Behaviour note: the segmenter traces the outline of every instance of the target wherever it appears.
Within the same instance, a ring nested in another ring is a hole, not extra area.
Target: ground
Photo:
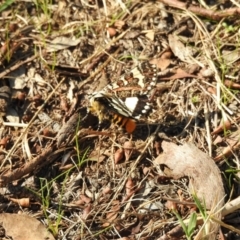
[[[239,103],[240,77],[239,73],[240,53],[239,47],[240,5],[237,1],[190,1],[186,3],[175,0],[143,1],[53,1],[48,0],[22,1],[5,0],[0,5],[1,20],[0,25],[0,76],[1,80],[0,91],[0,155],[1,217],[3,239],[18,239],[11,231],[15,225],[19,236],[27,232],[30,239],[42,239],[48,229],[50,239],[159,239],[240,239],[239,222]],[[138,108],[131,112],[124,101],[134,95],[140,101]],[[17,225],[21,222],[36,224],[35,219],[41,221],[43,229]],[[223,204],[232,200],[230,207]],[[30,217],[17,220],[19,216]]]

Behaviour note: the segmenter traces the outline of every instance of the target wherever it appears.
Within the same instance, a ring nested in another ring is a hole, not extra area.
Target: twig
[[[211,217],[211,220],[217,223],[225,228],[229,229],[230,230],[239,234],[240,234],[240,230],[236,228],[231,225],[225,223],[214,217]]]
[[[239,16],[240,12],[240,8],[233,8],[225,9],[222,11],[215,11],[208,9],[206,9],[191,5],[189,5],[186,3],[175,0],[158,0],[161,2],[167,5],[172,7],[190,11],[198,15],[202,16],[215,20],[220,20],[227,17]]]
[[[32,57],[30,57],[23,61],[18,62],[18,63],[2,72],[1,74],[0,72],[0,79],[4,77],[9,73],[15,70],[21,66],[35,59],[38,55],[39,54],[37,54],[33,55]]]
[[[235,211],[240,209],[240,197],[237,197],[237,198],[225,204],[225,206],[223,208],[222,212],[222,216],[225,216]]]
[[[56,87],[49,95],[48,97],[32,118],[28,125],[24,130],[17,140],[15,142],[13,146],[8,153],[2,163],[0,167],[0,169],[2,168],[5,163],[11,155],[17,146],[19,142],[23,139],[24,135],[25,135],[32,124],[35,120],[36,118],[47,102],[53,95],[55,92],[60,86],[65,79],[66,78],[63,78]]]
[[[13,171],[8,171],[8,173],[0,177],[0,185],[1,187],[24,176],[24,175],[28,174],[39,165],[42,161],[46,161],[46,159],[49,155],[49,154],[53,152],[53,147],[50,147],[45,150],[39,155],[31,161],[26,163],[24,166],[17,169]]]
[[[108,59],[95,71],[86,79],[79,84],[79,89],[94,78],[94,77],[106,67],[112,59],[112,57],[116,55],[119,51],[120,50],[119,48],[111,55],[110,55]]]
[[[209,111],[206,103],[205,101],[204,108],[205,123],[207,135],[207,139],[206,139],[208,144],[209,154],[210,157],[212,157],[212,144],[210,130],[209,115],[208,117]]]

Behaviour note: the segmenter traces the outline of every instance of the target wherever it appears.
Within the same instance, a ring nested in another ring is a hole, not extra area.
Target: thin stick
[[[47,99],[46,99],[42,105],[35,114],[31,120],[28,125],[24,130],[17,140],[15,142],[13,146],[8,153],[4,159],[0,167],[1,170],[6,161],[11,161],[9,160],[8,159],[14,151],[17,146],[21,140],[28,131],[28,130],[32,124],[35,120],[38,115],[48,101],[53,95],[55,92],[60,86],[65,79],[66,78],[63,78],[56,87],[49,95]]]
[[[34,55],[31,57],[30,57],[23,61],[21,61],[18,63],[7,69],[1,73],[0,74],[0,79],[3,78],[9,73],[15,70],[21,66],[35,59],[38,55],[37,53],[36,55]]]

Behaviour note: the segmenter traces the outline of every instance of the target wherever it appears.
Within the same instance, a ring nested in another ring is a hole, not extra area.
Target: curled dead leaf
[[[232,89],[240,89],[240,84],[236,83],[232,82],[234,81],[229,80],[225,80],[224,83],[225,86]]]
[[[207,90],[208,92],[214,95],[218,95],[217,94],[216,88],[212,87],[208,87]]]
[[[155,141],[154,144],[154,148],[156,152],[156,155],[159,155],[161,151],[161,142],[159,141]]]
[[[182,69],[181,68],[177,68],[179,69],[176,69],[175,74],[169,77],[163,77],[160,79],[165,80],[172,80],[184,78],[190,77],[195,78],[199,78],[195,75],[193,75],[188,73]]]
[[[0,146],[3,146],[1,147],[6,148],[7,145],[10,139],[10,137],[8,136],[5,137],[0,140]]]
[[[102,193],[105,194],[103,195],[108,194],[112,192],[112,189],[111,188],[107,186],[108,187],[105,187],[102,191]]]
[[[132,178],[128,178],[128,179],[125,186],[126,186],[126,189],[128,189],[132,190],[134,188],[135,184],[133,183]]]
[[[231,123],[227,118],[225,121],[221,121],[220,125],[210,134],[214,135],[217,134],[223,131],[229,130],[231,127]]]
[[[150,171],[151,170],[147,167],[144,167],[143,170],[144,175],[147,175]]]
[[[28,198],[14,199],[16,198],[9,198],[11,201],[18,204],[22,207],[26,207],[26,208],[30,207],[30,199]]]
[[[110,210],[106,215],[106,222],[102,225],[105,227],[109,226],[117,217],[119,213],[120,207],[120,202],[118,200],[114,200],[113,202],[112,200],[112,205]]]
[[[52,137],[54,135],[52,131],[48,128],[44,128],[43,131],[43,135],[47,137]]]
[[[116,22],[114,24],[115,27],[120,30],[126,25],[125,21],[121,20],[116,20]]]
[[[216,145],[223,142],[223,138],[219,135],[218,134],[213,143],[215,145]]]
[[[208,68],[204,68],[200,70],[200,74],[201,76],[206,78],[209,77],[213,77],[214,75],[214,71],[212,69]]]
[[[112,27],[108,27],[110,28],[107,28],[107,30],[109,34],[110,37],[112,37],[116,35],[117,33],[116,29]]]
[[[134,146],[134,145],[132,141],[126,141],[123,145],[124,153],[126,161],[128,161],[130,158],[133,152]]]
[[[75,166],[71,163],[67,164],[63,166],[61,166],[60,165],[59,170],[64,171],[68,170],[74,167]]]
[[[69,110],[68,102],[67,101],[66,97],[62,96],[60,99],[60,109],[66,112]]]
[[[82,218],[86,220],[92,208],[91,204],[88,204],[83,210],[82,214]]]
[[[171,59],[166,57],[167,56],[170,54],[165,54],[167,55],[160,58],[151,60],[150,62],[151,64],[155,64],[157,67],[163,71],[164,70],[171,64]]]
[[[170,59],[172,57],[173,53],[170,51],[166,51],[161,55],[161,59]]]
[[[84,201],[84,202],[88,204],[89,203],[93,200],[92,199],[88,197],[83,194],[81,194],[80,197],[80,199]]]
[[[128,179],[125,186],[126,186],[126,195],[123,199],[123,202],[127,200],[134,194],[135,190],[135,185],[131,178],[128,178]]]
[[[115,164],[118,164],[123,160],[124,156],[124,150],[121,148],[117,149],[117,150],[114,155],[114,160]]]
[[[168,200],[167,200],[165,204],[165,207],[170,210],[176,210],[177,208],[177,204],[175,202]]]
[[[234,150],[238,149],[240,145],[239,141],[237,144],[230,146],[225,147],[221,152],[219,155],[214,158],[215,162],[219,161],[233,154]]]

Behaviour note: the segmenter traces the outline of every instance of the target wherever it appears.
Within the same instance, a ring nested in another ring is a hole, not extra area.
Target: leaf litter
[[[61,1],[9,2],[1,6],[1,24],[0,75],[1,79],[0,98],[1,124],[0,128],[1,166],[0,184],[2,213],[0,217],[5,237],[16,239],[44,239],[47,233],[49,239],[183,239],[189,237],[176,216],[176,212],[189,227],[192,212],[197,212],[197,221],[192,233],[195,239],[239,239],[239,224],[235,213],[239,211],[238,203],[239,183],[239,87],[238,54],[239,20],[236,16],[240,12],[238,4],[234,1],[216,2],[186,3],[175,0],[162,0],[157,2],[91,1]],[[107,120],[98,129],[98,118],[86,112],[91,94],[104,88],[107,84],[115,82],[143,61],[157,65],[157,84],[151,96],[152,111],[147,116],[137,122],[136,130],[130,135]],[[29,227],[36,218],[42,221],[45,227]],[[9,224],[17,219],[15,230],[19,238],[15,236]],[[232,200],[230,206],[223,203]]]

